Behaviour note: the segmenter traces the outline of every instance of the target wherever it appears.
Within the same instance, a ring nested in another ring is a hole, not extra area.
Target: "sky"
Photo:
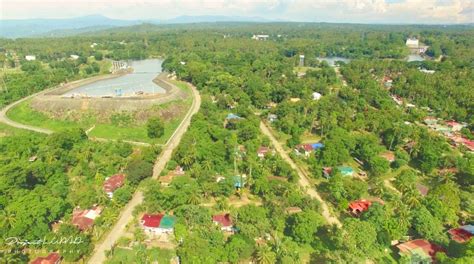
[[[392,23],[399,24],[410,23],[433,24],[474,23],[474,0],[153,0],[13,0],[0,0],[0,19],[58,18],[67,18],[97,14],[103,15],[111,18],[132,20],[137,19],[155,19],[164,20],[184,15],[194,16],[211,15],[257,17],[275,20],[317,22],[370,23]]]

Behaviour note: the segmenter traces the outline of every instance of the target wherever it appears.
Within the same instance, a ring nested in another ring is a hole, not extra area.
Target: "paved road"
[[[2,122],[10,126],[22,129],[24,129],[40,133],[48,134],[52,134],[54,132],[51,130],[23,124],[10,120],[6,115],[7,112],[12,108],[19,104],[36,96],[41,95],[50,91],[56,88],[57,87],[54,88],[45,90],[31,95],[14,102],[7,106],[3,108],[0,112],[0,122]]]
[[[105,251],[110,249],[115,242],[125,233],[127,224],[133,219],[132,213],[135,207],[142,203],[143,199],[143,195],[141,191],[137,191],[129,202],[122,211],[118,220],[107,235],[100,244],[97,244],[91,257],[88,261],[88,263],[95,264],[104,263],[106,259]],[[198,112],[201,103],[201,99],[199,93],[195,87],[191,87],[193,96],[193,102],[188,112],[183,120],[170,138],[155,162],[153,173],[153,178],[156,179],[159,175],[167,163],[171,158],[173,150],[178,146],[182,137],[189,127],[192,116]]]
[[[334,224],[341,228],[342,225],[338,218],[331,215],[329,208],[327,204],[321,197],[313,185],[309,182],[307,173],[295,164],[293,160],[291,159],[282,146],[278,141],[273,135],[270,129],[262,121],[260,124],[260,128],[263,133],[264,134],[269,137],[276,150],[285,161],[298,173],[299,177],[299,184],[306,192],[309,196],[319,201],[321,205],[322,209],[322,215],[326,220],[330,224]]]

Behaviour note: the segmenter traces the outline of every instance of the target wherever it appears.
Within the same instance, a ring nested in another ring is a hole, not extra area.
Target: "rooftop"
[[[125,175],[123,174],[116,174],[106,179],[103,185],[104,191],[108,193],[113,192],[117,189],[121,187],[124,183],[125,179]]]
[[[229,227],[233,226],[233,224],[232,220],[230,216],[230,214],[217,214],[219,215],[214,215],[212,218],[213,222],[215,222],[219,224],[223,227]]]
[[[50,253],[48,256],[44,257],[38,257],[31,262],[29,263],[32,264],[54,264],[59,263],[60,258],[61,258],[59,254],[55,252],[54,253]]]

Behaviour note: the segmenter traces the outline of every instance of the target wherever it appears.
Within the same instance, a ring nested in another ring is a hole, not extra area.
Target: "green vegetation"
[[[144,180],[144,202],[136,211],[125,247],[132,245],[133,254],[118,247],[110,252],[110,261],[146,262],[155,247],[172,248],[182,263],[255,262],[262,263],[403,263],[408,262],[390,242],[424,239],[446,249],[435,256],[439,263],[467,263],[473,256],[473,240],[462,244],[451,240],[447,230],[473,223],[474,209],[474,155],[465,147],[459,147],[448,138],[455,134],[471,140],[474,125],[473,88],[474,30],[468,26],[403,26],[329,25],[305,23],[251,24],[230,23],[225,25],[188,25],[162,26],[142,25],[83,36],[57,39],[58,47],[53,53],[47,46],[51,39],[0,41],[0,45],[26,53],[35,51],[40,61],[48,65],[74,47],[80,55],[119,59],[165,56],[164,69],[199,88],[202,98],[201,110],[192,119],[191,125],[159,180],[144,179],[150,175],[153,149],[135,157],[126,143],[102,144],[86,141],[83,133],[55,134],[43,145],[40,141],[8,136],[2,138],[1,181],[5,195],[0,206],[6,212],[13,212],[19,221],[4,221],[2,232],[36,237],[50,233],[49,223],[66,217],[75,205],[88,206],[99,201],[97,182],[122,168],[131,176],[124,192],[118,195],[118,203],[123,204],[129,199],[131,190]],[[321,213],[321,205],[300,188],[297,173],[277,154],[258,158],[257,151],[261,146],[273,150],[269,140],[260,133],[259,124],[271,115],[277,116],[269,125],[328,205],[330,212],[342,222],[342,228],[328,225]],[[128,138],[149,137],[146,123],[130,125],[134,118],[124,113],[117,113],[90,132],[118,138],[125,133]],[[157,241],[144,233],[138,221],[142,213],[173,213],[177,220],[173,233]],[[410,53],[404,41],[414,35],[430,47],[424,62],[406,62],[404,58]],[[40,169],[55,177],[42,178],[24,160],[36,144],[47,156],[40,161],[53,163]],[[461,131],[441,132],[423,123],[428,116],[440,118],[440,125],[452,119],[466,124]],[[59,127],[63,124],[48,123],[44,116],[30,113],[24,105],[16,113],[9,113],[19,119]],[[229,213],[236,231],[232,234],[225,233],[211,221],[213,215]],[[335,68],[316,59],[324,56],[343,56],[352,60]],[[298,155],[293,149],[301,143],[312,143],[321,142],[325,145],[305,155]],[[22,78],[38,72],[44,74],[45,65],[23,63]],[[367,209],[349,211],[349,204],[358,200],[371,201]],[[297,76],[299,54],[305,55],[305,74]],[[257,31],[269,34],[269,41],[250,40]],[[83,73],[96,69],[92,61],[81,67]],[[32,93],[17,87],[16,98]],[[177,165],[184,169],[184,175],[175,175]],[[164,137],[169,137],[167,127],[170,122],[165,122]],[[428,56],[444,55],[438,62]],[[66,192],[50,192],[61,186]],[[89,48],[91,41],[99,43],[96,48]],[[313,100],[315,91],[323,97]],[[391,88],[383,79],[392,79]],[[40,203],[39,196],[45,207],[33,206]],[[32,225],[38,226],[35,230],[25,229]],[[419,69],[435,70],[428,74]],[[40,83],[39,90],[48,86]],[[7,214],[2,219],[13,219]],[[169,185],[164,180],[171,177]]]

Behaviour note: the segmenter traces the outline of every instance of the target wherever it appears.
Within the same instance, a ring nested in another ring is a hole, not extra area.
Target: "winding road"
[[[337,225],[338,227],[342,227],[342,225],[338,218],[332,215],[326,202],[322,199],[320,195],[315,189],[308,179],[308,176],[306,172],[295,164],[294,162],[286,152],[283,147],[274,136],[271,130],[267,125],[260,121],[260,129],[265,135],[269,137],[272,144],[281,157],[298,173],[299,179],[298,183],[305,191],[309,196],[319,201],[321,205],[322,212],[321,213],[328,223]]]
[[[127,224],[133,219],[132,213],[135,207],[142,203],[143,199],[143,193],[139,190],[137,190],[130,201],[123,209],[118,220],[107,235],[100,243],[96,245],[93,254],[87,262],[93,264],[104,263],[106,259],[105,252],[110,249],[125,232]],[[194,86],[189,85],[192,91],[193,100],[192,104],[185,117],[163,148],[154,165],[153,172],[153,179],[157,179],[167,162],[171,159],[173,151],[179,144],[183,135],[185,134],[190,124],[192,116],[199,111],[201,100],[200,94]]]

